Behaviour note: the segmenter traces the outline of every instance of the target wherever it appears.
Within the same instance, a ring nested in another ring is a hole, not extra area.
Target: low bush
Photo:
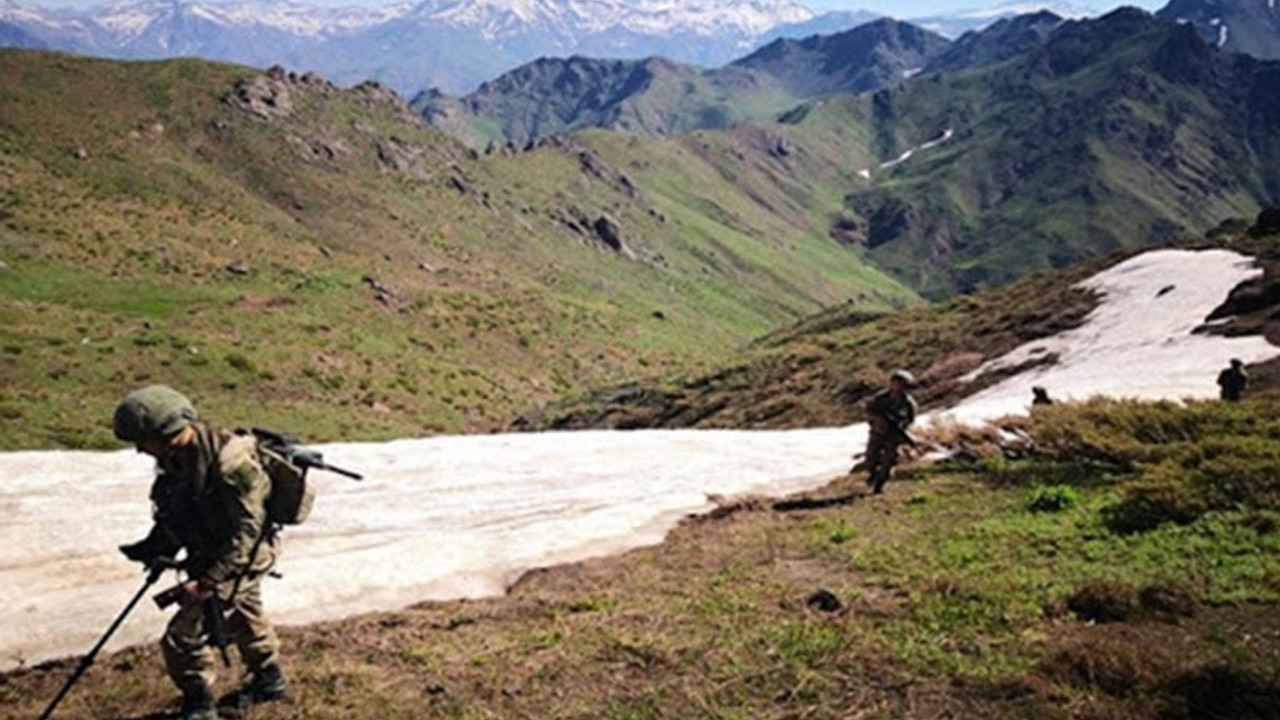
[[[1094,399],[1082,404],[1049,406],[1034,414],[1032,432],[1039,450],[1050,458],[1099,463],[1132,477],[1122,490],[1120,501],[1105,511],[1104,519],[1108,527],[1117,532],[1141,532],[1168,522],[1187,524],[1214,510],[1280,510],[1280,400],[1266,399],[1242,403],[1192,402],[1184,406],[1169,402],[1147,402]]]
[[[1026,504],[1027,509],[1032,512],[1059,512],[1072,508],[1079,504],[1081,497],[1078,491],[1067,485],[1038,486],[1030,492]]]

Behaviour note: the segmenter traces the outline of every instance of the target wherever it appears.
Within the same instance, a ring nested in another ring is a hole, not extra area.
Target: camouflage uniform
[[[898,446],[905,442],[904,433],[914,421],[917,410],[917,403],[908,392],[897,396],[889,390],[883,390],[875,395],[866,406],[870,429],[865,456],[866,467],[869,473],[868,483],[876,493],[882,492],[884,486],[889,478],[896,463]]]
[[[278,671],[279,642],[263,611],[260,582],[276,561],[279,541],[267,522],[266,501],[271,489],[270,479],[257,458],[255,439],[251,436],[240,437],[194,423],[195,441],[174,451],[158,462],[158,475],[151,489],[155,524],[146,542],[157,554],[171,555],[180,548],[187,549],[189,576],[215,588],[225,607],[227,638],[236,645],[247,668],[258,677],[265,670]],[[171,620],[161,642],[168,674],[187,698],[209,693],[216,679],[215,655],[207,642],[208,631],[201,603],[181,608]]]

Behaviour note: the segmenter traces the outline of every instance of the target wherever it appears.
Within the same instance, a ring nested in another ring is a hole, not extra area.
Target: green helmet
[[[164,439],[180,431],[197,418],[197,413],[189,398],[164,385],[153,385],[131,392],[118,406],[114,414],[113,425],[116,438],[129,442]]]

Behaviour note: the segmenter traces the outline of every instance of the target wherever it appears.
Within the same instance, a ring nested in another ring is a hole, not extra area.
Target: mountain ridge
[[[862,92],[905,80],[946,47],[946,39],[908,24],[883,17],[844,32],[798,40],[778,40],[723,67],[706,70],[661,58],[627,61],[574,57],[567,59],[541,58],[483,84],[478,90],[460,98],[434,93],[420,95],[412,102],[432,124],[476,146],[509,140],[520,146],[548,137],[591,127],[656,135],[724,128],[747,121],[772,119],[807,99],[838,92]]]

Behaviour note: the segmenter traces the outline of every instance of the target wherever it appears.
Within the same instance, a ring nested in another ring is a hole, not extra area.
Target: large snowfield
[[[308,524],[285,530],[282,578],[264,583],[268,610],[280,624],[297,624],[395,608],[421,601],[497,595],[528,569],[610,554],[657,542],[683,516],[713,508],[709,494],[781,496],[821,486],[845,472],[866,441],[865,425],[790,431],[605,431],[450,437],[321,446],[328,462],[365,473],[362,483],[319,472],[320,499]],[[141,570],[117,553],[117,545],[140,538],[149,528],[150,460],[131,451],[103,452],[0,452],[0,664],[1,670],[86,651],[142,583]],[[1145,253],[1085,281],[1105,298],[1081,328],[1019,348],[991,366],[1056,352],[1058,364],[1011,378],[940,414],[971,423],[1027,409],[1031,385],[1045,385],[1057,399],[1083,398],[1097,394],[1156,399],[1216,396],[1216,373],[1233,357],[1256,363],[1280,354],[1260,337],[1226,338],[1192,333],[1235,285],[1259,273],[1248,258],[1226,251],[1165,251]],[[156,640],[167,617],[147,601],[122,625],[109,649]]]

